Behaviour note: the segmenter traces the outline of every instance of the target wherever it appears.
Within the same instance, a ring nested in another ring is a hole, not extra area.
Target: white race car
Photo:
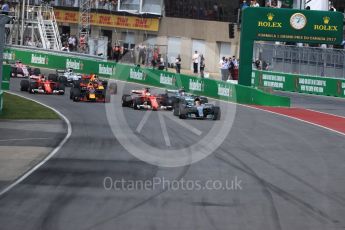
[[[64,79],[59,81],[62,82],[64,82],[66,86],[67,85],[71,85],[74,82],[80,80],[82,77],[82,75],[78,73],[75,73],[72,68],[68,68],[70,69],[62,70],[58,70],[56,71],[57,79]]]

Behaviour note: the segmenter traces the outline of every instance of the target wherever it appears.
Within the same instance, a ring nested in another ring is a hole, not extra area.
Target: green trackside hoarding
[[[285,91],[304,93],[320,95],[326,96],[343,97],[345,98],[345,79],[340,79],[320,77],[307,76],[290,74],[273,72],[265,71],[259,71],[255,70],[252,74],[252,80],[253,86],[261,88],[270,88],[278,90]]]
[[[164,71],[142,68],[132,67],[124,65],[118,64],[116,69],[115,78],[124,81],[133,82],[156,87],[171,89],[179,89],[183,88],[188,92],[198,95],[201,95],[221,100],[241,103],[246,104],[273,106],[290,106],[290,102],[289,98],[279,97],[257,90],[251,90],[254,88],[208,79],[203,79],[196,77],[171,73]]]
[[[170,89],[178,89],[182,87],[188,91],[199,95],[203,95],[222,100],[248,104],[275,106],[290,106],[290,102],[289,98],[281,97],[269,94],[253,88],[249,87],[222,82],[209,79],[203,79],[196,77],[171,73],[170,72],[155,70],[148,68],[138,68],[134,66],[119,64],[112,62],[100,61],[79,57],[64,56],[59,54],[44,52],[33,52],[29,50],[14,48],[7,48],[4,54],[4,58],[8,61],[12,61],[20,59],[23,63],[33,67],[40,67],[54,69],[60,69],[73,68],[76,72],[88,74],[93,73],[108,78],[112,78],[124,81],[134,82],[152,86]]]
[[[9,90],[10,76],[10,65],[4,64],[3,65],[3,73],[2,78],[3,76],[2,83],[2,89],[5,90]]]
[[[256,8],[248,7],[243,11],[242,18],[241,34],[240,57],[239,82],[240,84],[250,86],[251,82],[253,47],[254,41],[275,41],[324,44],[340,44],[343,40],[343,21],[344,17],[342,13],[338,12],[325,11],[303,10],[264,8]]]

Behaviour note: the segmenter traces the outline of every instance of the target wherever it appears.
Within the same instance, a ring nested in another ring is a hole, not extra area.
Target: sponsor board
[[[177,78],[173,75],[170,75],[162,73],[160,75],[160,83],[163,84],[172,86],[175,85],[176,79]]]
[[[217,86],[218,92],[218,96],[232,97],[233,96],[232,93],[232,88],[231,90],[230,85],[226,85],[219,83],[217,84],[218,88]]]
[[[109,66],[110,65],[99,64],[98,67],[99,67],[98,69],[98,73],[104,75],[110,75],[110,76],[114,74],[115,74],[115,67]]]
[[[310,93],[323,93],[325,92],[324,88],[327,86],[326,81],[327,80],[323,80],[304,78],[299,78],[298,82],[299,82],[301,92],[302,91],[304,91]]]
[[[83,63],[84,62],[73,59],[68,59],[67,57],[66,62],[66,69],[70,69],[69,68],[76,70],[82,70],[83,68]]]
[[[48,57],[44,55],[31,54],[31,63],[34,64],[47,65],[48,63]]]
[[[133,68],[132,69],[131,67],[130,72],[129,78],[135,80],[144,81],[145,79],[145,74],[139,70],[137,70]]]
[[[203,85],[204,85],[202,81],[198,80],[189,79],[189,90],[193,91],[197,91],[202,92],[203,90]]]
[[[3,59],[6,60],[15,60],[15,53],[13,52],[9,52],[5,51],[3,54]]]

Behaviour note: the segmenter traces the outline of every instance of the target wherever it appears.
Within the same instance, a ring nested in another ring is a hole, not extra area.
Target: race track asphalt
[[[146,163],[130,154],[113,135],[106,113],[105,105],[101,103],[74,103],[68,99],[68,93],[63,96],[33,95],[18,91],[19,80],[11,80],[11,90],[56,108],[70,120],[73,131],[71,137],[56,155],[22,182],[0,198],[0,230],[30,230],[123,229],[130,230],[138,229],[163,230],[222,229],[279,230],[283,229],[306,230],[339,230],[345,228],[345,153],[345,137],[327,130],[284,117],[241,106],[236,106],[236,115],[230,133],[226,135],[225,140],[213,153],[200,161],[188,166],[167,168]],[[151,113],[146,122],[136,134],[144,143],[162,150],[162,154],[166,154],[165,149],[182,148],[197,142],[213,127],[214,121],[187,120],[184,127],[176,121],[171,112],[160,111]],[[222,183],[237,181],[239,186],[223,189],[184,189],[180,187],[168,189],[162,186],[150,187],[143,189],[109,189],[102,184],[107,177],[113,180],[136,181],[149,181],[155,179],[180,180],[203,183],[210,180]],[[137,130],[143,118],[147,112],[124,108],[123,112],[129,124],[127,128],[122,123],[123,133],[128,129]],[[164,113],[163,118],[169,138],[169,147],[163,129],[159,113]],[[139,87],[136,85],[126,84],[126,90]],[[220,122],[228,122],[228,118],[223,116]],[[119,95],[117,95],[114,103],[119,103]],[[222,109],[230,105],[222,103]],[[115,108],[123,110],[119,104]],[[197,135],[197,129],[203,134]],[[191,133],[191,126],[196,129]]]

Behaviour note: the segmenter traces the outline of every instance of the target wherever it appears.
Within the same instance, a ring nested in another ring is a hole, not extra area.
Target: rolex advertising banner
[[[328,44],[340,44],[343,40],[343,22],[344,16],[341,12],[324,11],[302,10],[267,8],[249,7],[243,10],[241,32],[240,58],[241,62],[239,71],[240,73],[239,80],[239,84],[250,86],[251,82],[253,47],[254,41],[275,41],[292,42],[305,43]]]

